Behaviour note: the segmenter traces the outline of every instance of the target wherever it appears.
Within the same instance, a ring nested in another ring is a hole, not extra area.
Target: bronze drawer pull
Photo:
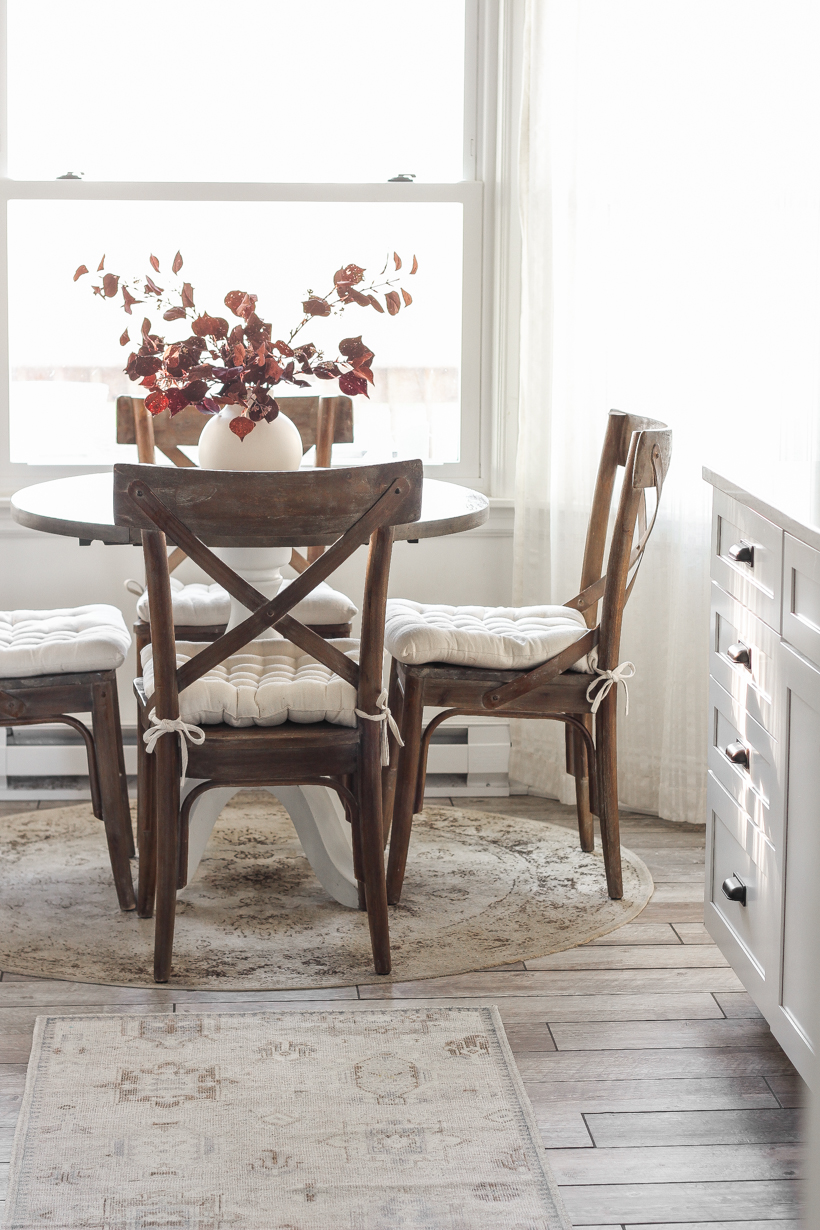
[[[754,554],[755,550],[754,545],[742,540],[732,545],[727,552],[727,557],[734,562],[739,563],[747,563],[754,569]]]
[[[749,647],[739,641],[727,647],[726,654],[727,658],[733,663],[751,669],[751,653]]]
[[[729,900],[734,901],[745,907],[747,890],[745,886],[736,874],[734,874],[725,880],[722,885],[722,890],[724,894]]]
[[[726,746],[725,750],[725,754],[729,761],[738,766],[748,769],[749,765],[748,749],[741,742],[734,742]]]

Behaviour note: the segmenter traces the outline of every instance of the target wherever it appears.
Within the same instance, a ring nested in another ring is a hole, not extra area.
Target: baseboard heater
[[[85,750],[81,737],[69,727],[45,725],[0,728],[0,800],[82,800],[90,798]],[[426,794],[430,797],[497,797],[509,795],[509,764],[510,742],[508,721],[490,717],[456,717],[438,727],[433,735],[429,755]],[[137,767],[137,727],[124,727],[123,734],[126,769],[129,778],[135,778]],[[425,710],[425,722],[440,710]],[[129,792],[135,794],[134,780],[129,782]]]

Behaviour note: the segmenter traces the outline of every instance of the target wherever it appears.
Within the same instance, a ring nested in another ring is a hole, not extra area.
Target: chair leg
[[[154,981],[162,983],[168,981],[171,972],[175,919],[179,850],[180,773],[178,739],[167,735],[159,739],[152,754],[156,762],[154,767],[155,785],[156,863],[156,906],[154,968]]]
[[[400,748],[392,730],[388,733],[389,745],[389,765],[382,769],[382,821],[384,833],[384,845],[387,846],[392,822],[399,754]],[[396,660],[392,658],[391,663],[388,699],[388,706],[400,730],[401,729],[403,705],[403,693],[400,685]]]
[[[609,897],[617,901],[623,897],[622,873],[619,827],[617,760],[617,689],[613,688],[601,705],[596,716],[596,755],[598,774],[598,802],[602,847]]]
[[[404,745],[399,754],[387,877],[387,891],[390,904],[399,904],[405,872],[411,832],[419,761],[423,712],[423,682],[409,674],[405,679],[402,730]]]
[[[138,789],[137,826],[139,857],[137,903],[138,917],[149,918],[153,915],[156,890],[156,829],[155,806],[155,755],[147,753],[142,737],[145,730],[145,718],[140,706],[138,712]]]
[[[590,805],[589,768],[587,752],[581,734],[566,725],[567,772],[573,776],[575,781],[577,817],[581,850],[591,853],[594,849],[594,823]]]
[[[361,857],[368,919],[375,972],[379,974],[389,974],[391,970],[387,893],[386,888],[382,829],[381,796],[380,731],[371,723],[365,723],[361,734],[359,784],[359,815],[361,839]]]
[[[113,707],[118,758],[118,769],[126,799],[128,799],[128,788],[121,723],[119,704]],[[130,817],[130,802],[129,804],[129,818],[127,835],[129,839],[129,857],[133,859],[136,855],[133,826]]]
[[[113,876],[120,908],[123,912],[133,910],[136,904],[129,861],[133,845],[133,834],[125,778],[120,771],[121,753],[121,738],[118,713],[118,695],[115,675],[112,671],[109,678],[92,686],[92,724],[99,778],[103,818]]]

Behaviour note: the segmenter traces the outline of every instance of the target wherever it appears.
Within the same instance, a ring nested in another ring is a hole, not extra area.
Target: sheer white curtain
[[[674,455],[658,523],[627,611],[621,657],[636,662],[628,715],[619,722],[621,802],[675,820],[703,823],[705,794],[710,493],[699,474],[704,463],[745,485],[812,506],[817,457],[820,324],[820,4],[806,0],[527,0],[520,176],[524,261],[520,430],[517,470],[514,602],[562,602],[577,592],[585,528],[606,414],[611,407],[664,419],[674,430]],[[513,733],[512,776],[568,802],[574,797],[563,763],[563,732],[554,723],[520,722]]]

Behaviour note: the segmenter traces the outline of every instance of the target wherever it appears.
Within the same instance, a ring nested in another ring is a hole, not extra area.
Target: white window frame
[[[519,0],[466,0],[464,99],[464,179],[455,183],[298,184],[171,182],[16,181],[7,177],[7,0],[0,0],[0,309],[0,495],[8,495],[24,486],[73,475],[106,471],[110,466],[29,465],[11,462],[9,431],[8,240],[8,202],[12,200],[164,201],[457,202],[463,206],[462,351],[461,388],[461,449],[459,463],[425,466],[429,476],[456,481],[500,497],[511,494],[516,415],[510,411],[517,396],[517,209],[514,205],[514,134],[518,103],[517,70],[522,6]]]

